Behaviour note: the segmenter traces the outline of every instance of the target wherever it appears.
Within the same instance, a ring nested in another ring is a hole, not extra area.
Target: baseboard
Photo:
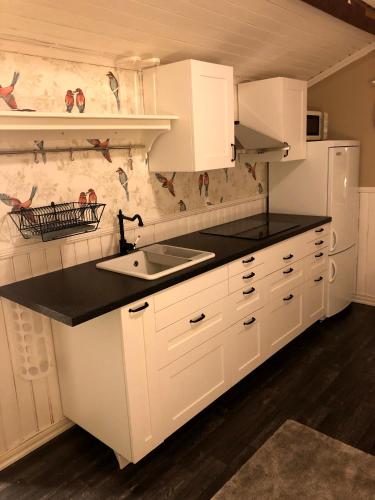
[[[358,294],[357,294],[353,296],[353,302],[364,304],[368,305],[375,306],[375,297]]]
[[[31,438],[23,442],[15,448],[0,455],[0,471],[12,464],[60,434],[74,425],[70,420],[64,418],[64,419],[52,425]]]

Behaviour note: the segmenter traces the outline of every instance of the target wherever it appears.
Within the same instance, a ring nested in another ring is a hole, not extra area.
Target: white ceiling
[[[234,66],[237,80],[256,79],[281,75],[308,80],[374,41],[375,37],[330,16],[298,0],[64,0],[60,2],[55,0],[0,0],[0,48],[47,56],[122,66],[121,61],[124,57],[135,55],[145,58],[158,56],[163,63],[189,58],[195,58]]]

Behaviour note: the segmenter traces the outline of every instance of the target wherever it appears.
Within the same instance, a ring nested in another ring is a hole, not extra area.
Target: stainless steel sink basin
[[[148,280],[153,280],[173,273],[209,259],[215,257],[215,253],[191,249],[160,244],[154,244],[133,253],[95,264],[97,268],[128,275]]]

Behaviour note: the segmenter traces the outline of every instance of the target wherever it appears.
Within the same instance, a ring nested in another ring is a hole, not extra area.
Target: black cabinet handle
[[[135,309],[129,308],[129,312],[131,313],[135,313],[141,311],[145,309],[149,306],[148,302],[145,302],[143,305],[136,308]]]
[[[290,267],[288,270],[283,271],[283,274],[291,274],[289,273],[293,272],[294,269]]]
[[[315,230],[316,233],[320,233],[324,231],[324,228],[320,228]]]
[[[253,262],[255,259],[256,258],[252,256],[248,259],[241,260],[243,261],[241,262],[245,264]]]
[[[248,290],[246,291],[243,291],[243,294],[246,295],[253,293],[255,290],[255,288],[253,287]]]
[[[256,321],[256,319],[257,318],[253,317],[251,319],[244,322],[243,325],[246,326],[250,325]]]
[[[194,319],[190,319],[190,323],[197,323],[201,321],[206,317],[204,313],[202,313],[198,318]]]
[[[249,273],[251,274],[245,275],[241,278],[243,278],[245,280],[253,278],[255,275],[255,273],[253,272]]]
[[[322,240],[320,240],[314,243],[316,244],[314,245],[318,246],[324,243],[324,241]]]
[[[294,256],[293,254],[289,254],[288,256],[283,257],[283,260],[289,260],[293,258]]]
[[[318,254],[315,254],[315,257],[318,258],[322,257],[324,254],[323,252],[319,252]]]
[[[320,278],[314,279],[315,282],[319,282],[323,280],[323,277],[322,276],[318,277]]]
[[[236,145],[232,143],[231,145],[232,149],[232,158],[231,160],[232,162],[236,160],[237,154],[237,152]]]
[[[292,294],[291,294],[287,297],[283,298],[284,301],[291,301],[289,300],[293,299],[294,295]]]

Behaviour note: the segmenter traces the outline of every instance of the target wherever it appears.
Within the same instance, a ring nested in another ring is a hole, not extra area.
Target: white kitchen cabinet
[[[288,78],[279,77],[257,81],[238,84],[239,120],[241,124],[267,135],[282,142],[286,142],[291,146],[288,155],[279,161],[286,161],[306,159],[306,123],[307,101],[307,82]]]
[[[158,114],[162,110],[171,110],[180,118],[174,124],[170,133],[159,137],[153,147],[153,152],[149,162],[150,171],[179,172],[206,171],[217,169],[234,167],[233,155],[234,133],[233,89],[233,68],[231,67],[194,60],[186,60],[144,70],[143,76],[145,108],[149,114]]]
[[[305,286],[304,312],[305,320],[305,326],[307,327],[319,320],[325,317],[326,289],[326,272],[325,269],[322,273],[318,273],[307,279]]]

